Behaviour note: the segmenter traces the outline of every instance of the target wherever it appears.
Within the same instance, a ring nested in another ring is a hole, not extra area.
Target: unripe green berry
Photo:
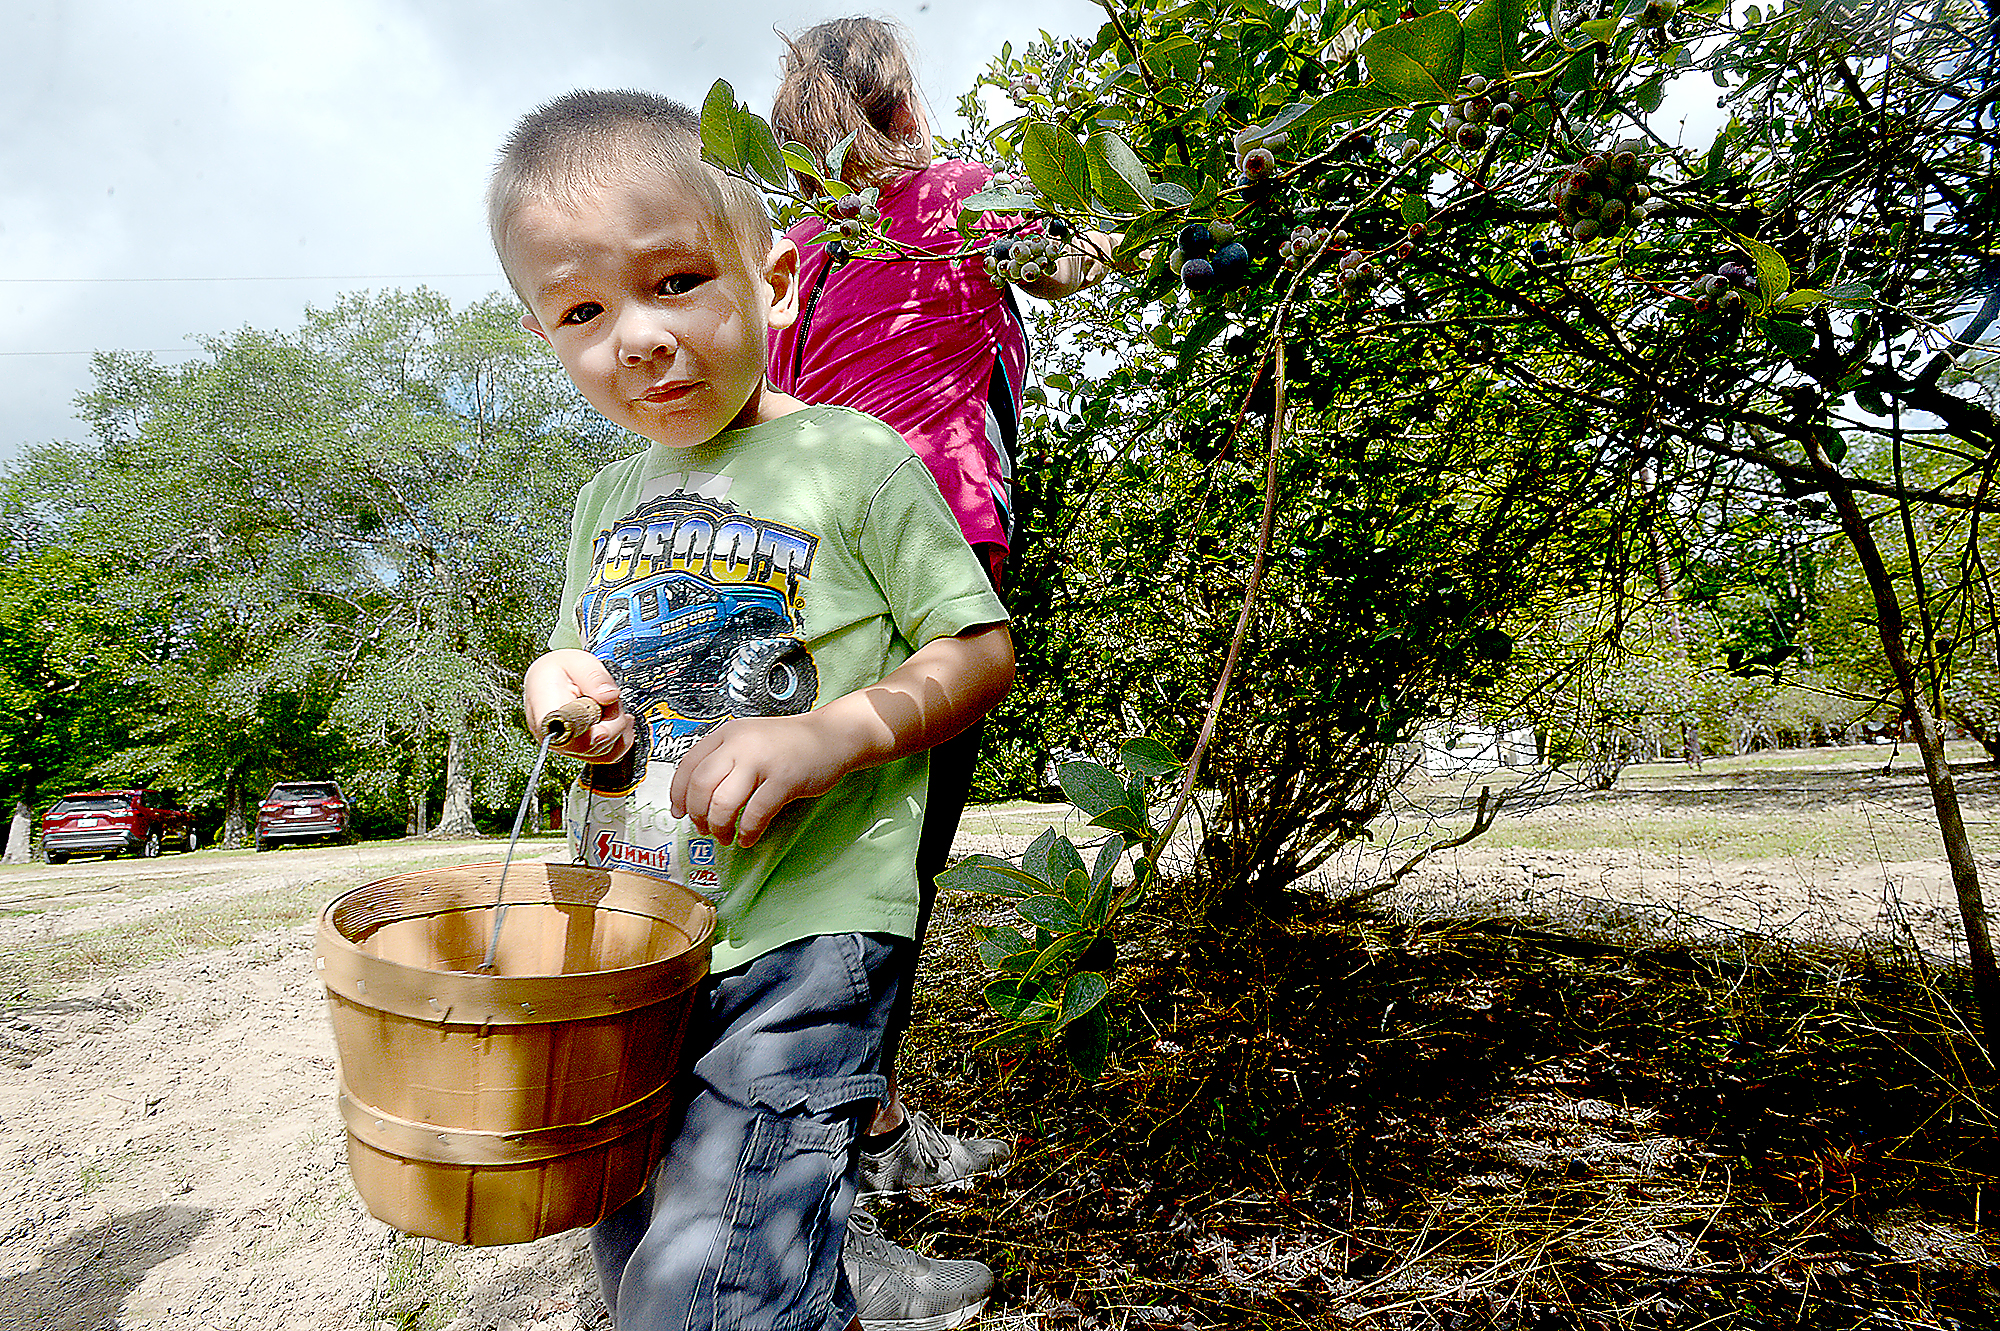
[[[1274,154],[1268,148],[1258,147],[1244,154],[1240,163],[1240,168],[1244,175],[1256,179],[1266,177],[1275,169],[1276,161]]]
[[[1592,239],[1598,234],[1599,228],[1598,223],[1593,219],[1585,217],[1575,222],[1570,229],[1570,234],[1575,241],[1582,242]]]

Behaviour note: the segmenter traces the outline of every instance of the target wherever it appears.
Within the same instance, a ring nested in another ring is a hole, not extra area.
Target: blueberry
[[[1212,234],[1208,226],[1202,223],[1190,223],[1182,228],[1177,238],[1177,242],[1183,254],[1192,257],[1200,257],[1208,254],[1212,246]]]
[[[1208,291],[1216,285],[1217,275],[1215,267],[1209,260],[1202,258],[1194,258],[1186,260],[1180,271],[1181,280],[1188,291],[1198,293]]]
[[[1249,277],[1250,257],[1246,247],[1239,243],[1231,242],[1217,250],[1210,265],[1216,285],[1225,290],[1233,289],[1243,284]],[[1184,266],[1183,276],[1186,281],[1186,271]]]
[[[1002,237],[993,241],[989,251],[996,260],[1003,261],[1007,259],[1012,249],[1014,241],[1008,237]]]

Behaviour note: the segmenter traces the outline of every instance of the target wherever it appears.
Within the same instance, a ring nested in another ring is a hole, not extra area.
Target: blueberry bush
[[[1697,655],[1728,672],[1796,667],[1816,578],[1838,563],[1878,631],[1880,679],[1924,751],[1989,1030],[2000,1014],[1983,906],[1941,744],[1952,662],[1999,646],[1984,544],[2000,433],[1985,375],[2000,291],[1996,253],[1994,13],[1959,0],[1912,6],[1888,0],[1591,0],[1587,3],[1106,0],[1099,31],[1003,49],[962,109],[973,129],[960,145],[1004,172],[961,219],[967,245],[1005,282],[1090,234],[1120,234],[1115,277],[1042,326],[1046,372],[1024,440],[1023,501],[1031,537],[1015,561],[1026,672],[999,749],[1027,773],[1050,742],[1107,754],[1107,734],[1156,734],[1213,788],[1197,875],[1236,899],[1268,903],[1370,828],[1422,724],[1447,717],[1533,718],[1555,758],[1588,754],[1610,724],[1579,684],[1630,631],[1666,644],[1671,680],[1647,693],[1698,707]],[[781,190],[833,168],[771,135],[721,89],[704,127],[713,159]],[[1797,613],[1730,618],[1734,570],[1781,581]],[[1720,130],[1683,142],[1674,112],[1698,94],[1728,112]],[[1678,718],[1698,755],[1698,717]]]

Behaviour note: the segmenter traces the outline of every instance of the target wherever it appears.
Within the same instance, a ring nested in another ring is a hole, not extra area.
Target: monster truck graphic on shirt
[[[651,760],[676,761],[701,733],[731,716],[790,716],[808,711],[817,698],[818,671],[803,637],[796,592],[809,571],[814,538],[778,524],[751,519],[716,501],[679,492],[648,503],[597,539],[593,575],[575,610],[584,645],[606,663],[641,731],[627,761],[586,770],[586,781],[601,794],[625,794],[640,783]]]

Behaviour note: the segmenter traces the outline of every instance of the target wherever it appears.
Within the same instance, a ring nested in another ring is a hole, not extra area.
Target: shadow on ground
[[[213,1213],[207,1210],[177,1206],[161,1206],[121,1216],[70,1233],[45,1252],[38,1268],[0,1281],[0,1331],[111,1331],[118,1326],[122,1306],[151,1268],[186,1251]]]

